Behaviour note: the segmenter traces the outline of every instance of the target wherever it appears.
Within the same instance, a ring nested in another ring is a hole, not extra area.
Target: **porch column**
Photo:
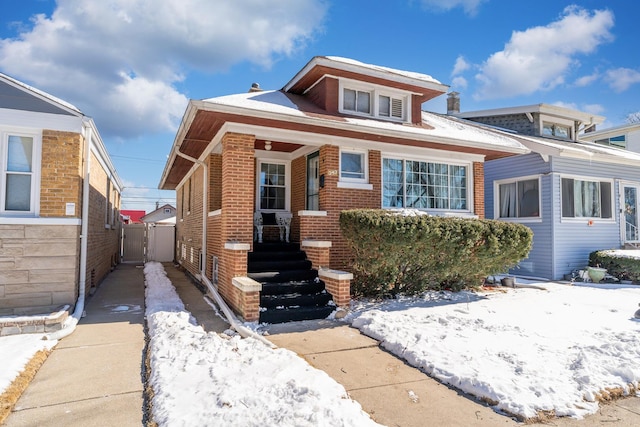
[[[241,290],[233,284],[233,278],[247,275],[247,253],[251,248],[253,237],[254,175],[254,146],[255,136],[251,135],[234,133],[226,133],[222,139],[222,157],[220,229],[220,242],[224,247],[219,262],[219,290],[223,297],[240,315],[245,316],[243,305],[234,303],[242,299]]]
[[[481,219],[485,219],[484,192],[484,167],[483,163],[479,162],[473,162],[473,179],[474,209],[474,213]]]

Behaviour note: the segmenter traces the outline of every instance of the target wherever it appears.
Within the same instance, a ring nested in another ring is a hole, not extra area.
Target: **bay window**
[[[383,208],[404,208],[450,210],[468,210],[468,166],[412,160],[383,158]]]

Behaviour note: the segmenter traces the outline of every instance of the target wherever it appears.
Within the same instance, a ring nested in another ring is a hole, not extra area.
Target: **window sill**
[[[366,190],[373,190],[373,185],[369,183],[360,183],[352,182],[338,181],[337,186],[339,188],[353,189]]]
[[[537,217],[519,218],[508,217],[506,218],[498,218],[498,220],[507,222],[522,223],[540,223],[544,221],[541,217]]]

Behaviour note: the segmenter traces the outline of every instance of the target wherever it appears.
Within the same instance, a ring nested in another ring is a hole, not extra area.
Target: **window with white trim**
[[[259,176],[259,206],[260,210],[286,210],[286,188],[287,178],[286,173],[287,169],[285,164],[281,163],[261,162]]]
[[[540,187],[539,178],[523,179],[508,182],[502,182],[498,183],[498,218],[502,219],[513,218],[540,218],[540,200],[539,189]]]
[[[369,85],[353,81],[341,81],[341,90],[340,111],[344,113],[360,115],[394,121],[409,121],[408,115],[410,95],[408,92],[396,91],[392,89],[384,87],[378,87],[374,85]]]
[[[600,181],[569,178],[562,178],[561,182],[562,192],[562,217],[567,218],[595,218],[612,219],[612,181]]]
[[[569,139],[571,138],[571,129],[569,126],[561,125],[556,123],[544,122],[543,124],[542,135],[547,136],[552,136],[560,138]]]
[[[7,214],[36,214],[36,200],[39,186],[37,175],[37,166],[40,154],[40,138],[35,135],[16,133],[0,133],[0,213]]]
[[[382,170],[383,180],[383,208],[409,208],[439,210],[459,210],[469,211],[469,197],[468,190],[469,186],[468,165],[463,165],[431,162],[416,160],[389,158],[384,158]]]
[[[349,150],[342,149],[340,152],[340,181],[347,182],[357,182],[366,183],[368,178],[367,175],[367,154],[365,151]]]

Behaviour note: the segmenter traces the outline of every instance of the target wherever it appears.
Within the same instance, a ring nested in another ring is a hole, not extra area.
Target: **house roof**
[[[175,215],[176,209],[176,208],[169,204],[164,204],[166,205],[161,206],[153,211],[146,214],[139,219],[143,222],[148,222],[148,221],[153,219],[153,217],[158,216],[164,217],[163,216],[167,214],[165,214],[164,209],[170,209],[171,213],[171,216]]]
[[[141,218],[146,215],[146,211],[142,210],[120,210],[120,214],[124,217],[128,217],[132,224],[133,223],[142,223]]]
[[[422,112],[422,123],[417,125],[341,115],[328,114],[303,96],[282,91],[261,91],[225,96],[196,101],[190,101],[175,139],[172,151],[162,176],[159,188],[174,189],[193,165],[193,161],[184,158],[177,154],[177,150],[195,159],[199,158],[207,148],[210,142],[221,136],[221,130],[230,123],[238,124],[240,132],[244,130],[251,133],[266,132],[270,130],[282,131],[276,139],[284,151],[294,151],[301,147],[300,140],[310,144],[313,135],[329,135],[335,139],[340,138],[368,141],[372,146],[377,143],[419,147],[482,155],[488,158],[497,158],[512,154],[524,154],[529,150],[516,139],[455,118],[426,112]],[[256,141],[256,148],[262,147],[265,141]],[[294,132],[288,141],[285,130]]]
[[[0,72],[0,108],[12,109],[37,112],[66,115],[81,116],[82,112],[76,107],[71,104],[45,92],[28,85]]]
[[[576,158],[599,162],[621,164],[628,164],[640,166],[640,154],[613,146],[604,145],[585,140],[569,141],[540,137],[523,135],[503,132],[517,139],[531,150],[544,156],[551,155],[562,157]]]
[[[462,112],[454,114],[456,117],[465,118],[484,117],[516,114],[539,113],[566,119],[576,120],[586,124],[601,124],[605,119],[605,117],[589,113],[549,104],[540,103],[532,105],[509,107],[493,109],[481,110]]]
[[[629,124],[626,124],[596,131],[585,133],[581,135],[581,139],[592,141],[605,138],[611,137],[618,136],[622,134],[627,134],[632,132],[636,132],[640,131],[640,123],[633,123]]]
[[[429,75],[421,73],[400,70],[361,62],[352,59],[334,56],[315,56],[283,87],[283,91],[298,94],[303,94],[325,76],[330,76],[347,78],[374,83],[385,86],[409,91],[419,96],[423,102],[445,93],[448,87]]]

